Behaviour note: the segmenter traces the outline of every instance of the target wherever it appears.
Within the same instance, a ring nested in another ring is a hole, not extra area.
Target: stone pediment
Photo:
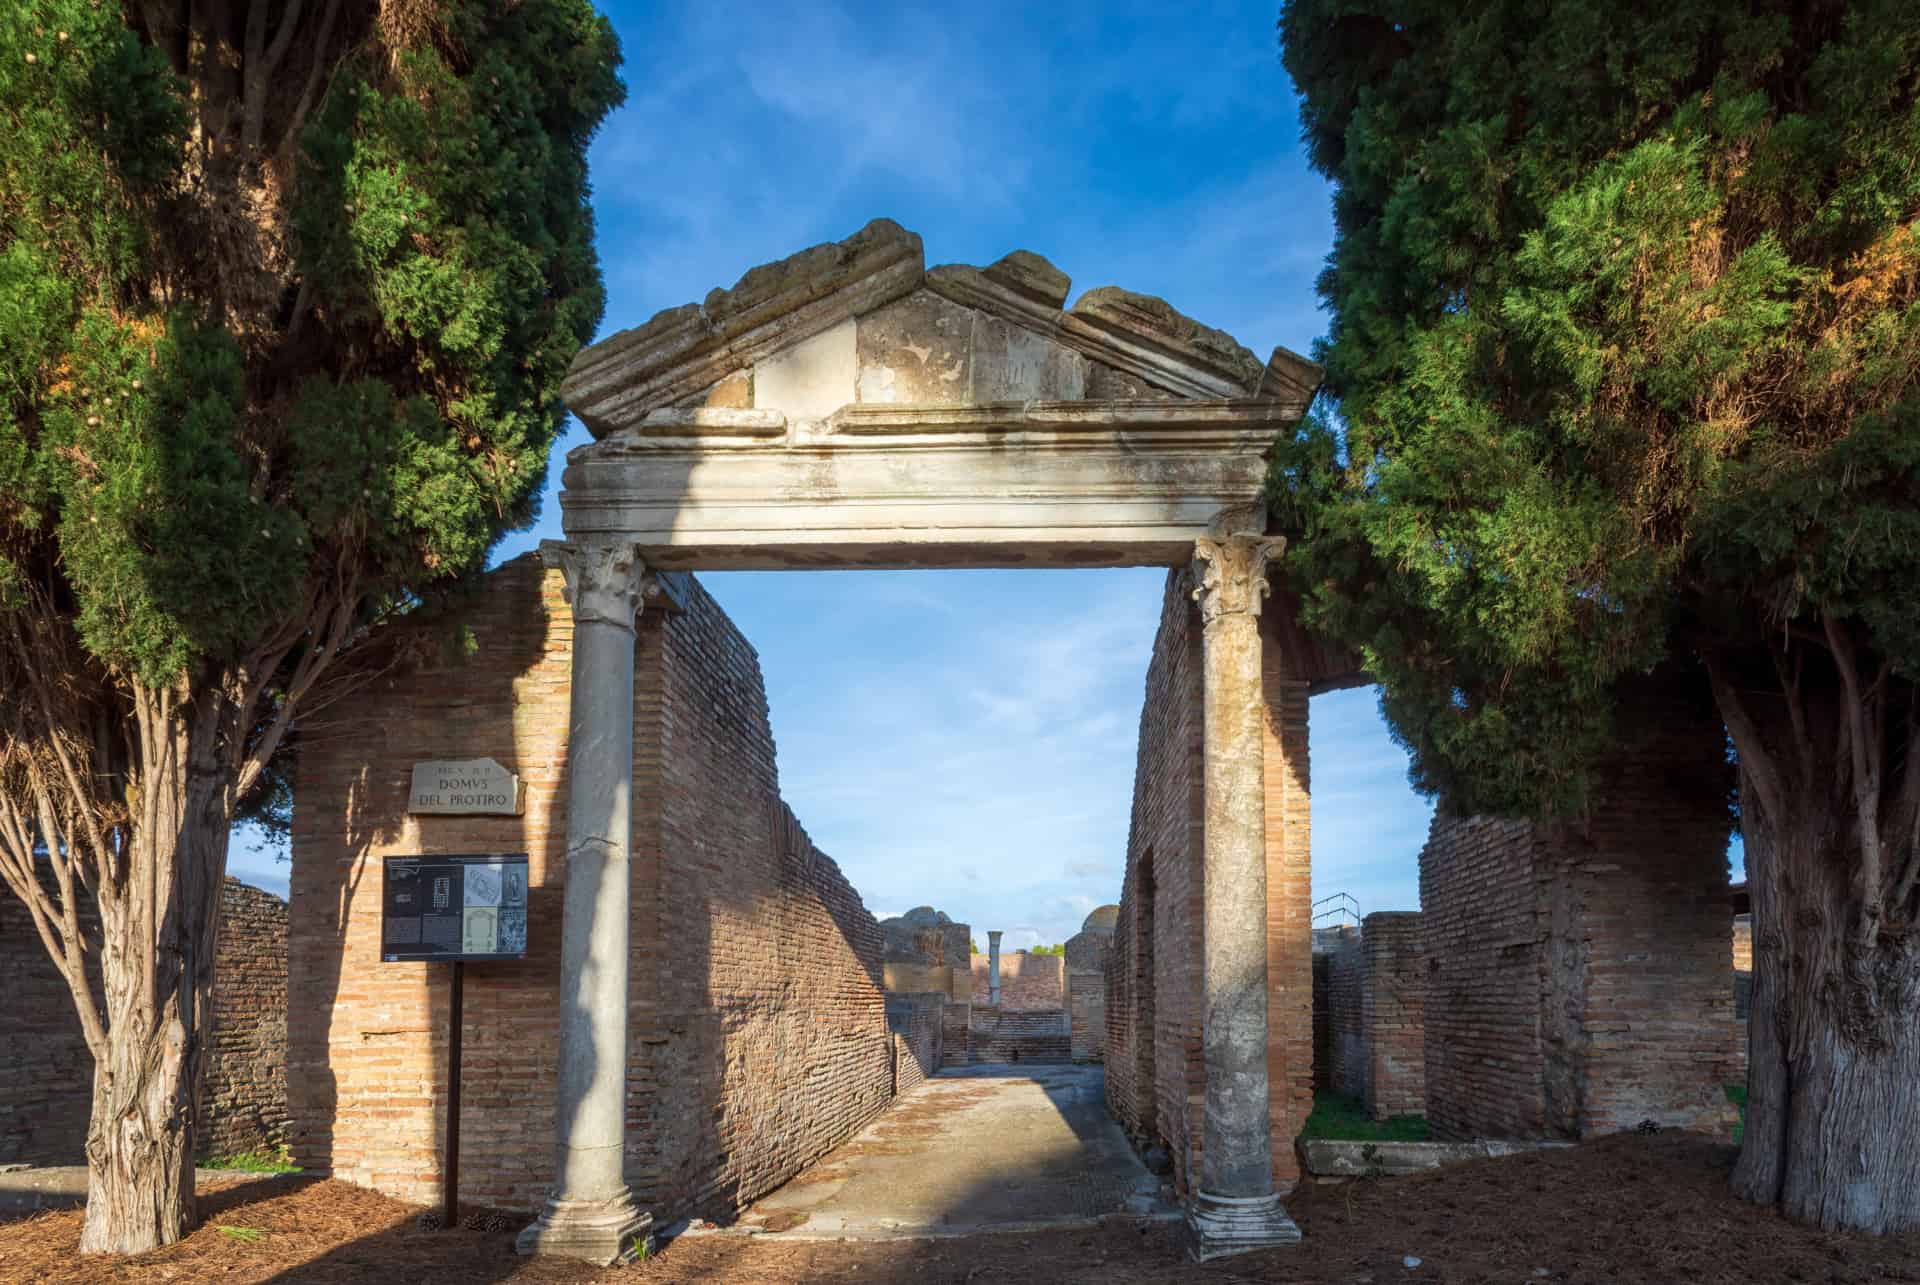
[[[655,571],[820,567],[1181,565],[1228,510],[1258,525],[1268,446],[1304,414],[1320,382],[1320,368],[1282,348],[1264,363],[1226,334],[1184,316],[1162,300],[1109,287],[1089,291],[1068,309],[1069,279],[1043,257],[1021,250],[985,267],[924,267],[920,238],[880,219],[850,238],[750,270],[736,284],[581,351],[561,391],[598,440],[569,453],[561,498],[568,538],[631,543]]]
[[[792,420],[823,419],[851,405],[983,406],[1000,403],[1182,399],[1265,400],[1303,409],[1320,382],[1319,367],[1282,348],[1265,363],[1226,334],[1182,315],[1163,300],[1107,286],[1088,291],[1068,310],[1069,279],[1042,256],[1019,250],[984,268],[950,264],[926,270],[920,237],[881,218],[844,241],[817,246],[747,272],[731,289],[716,289],[701,303],[673,308],[580,352],[562,394],[596,438],[643,426],[655,412],[699,409],[772,411]]]

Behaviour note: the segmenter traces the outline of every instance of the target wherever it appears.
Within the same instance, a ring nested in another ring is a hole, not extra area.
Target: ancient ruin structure
[[[198,1098],[197,1145],[202,1158],[275,1150],[285,1141],[287,1117],[287,904],[275,895],[228,878],[222,890],[209,1055]],[[24,905],[11,896],[0,898],[0,971],[7,979],[7,1001],[0,1005],[0,1164],[64,1165],[84,1163],[93,1067],[69,991],[47,956]]]
[[[1382,1115],[1425,1109],[1443,1135],[1576,1136],[1639,1123],[1712,1125],[1731,1043],[1723,827],[1665,789],[1659,763],[1695,754],[1691,725],[1621,765],[1619,806],[1581,833],[1442,816],[1421,859],[1423,914],[1369,918],[1351,968],[1324,970],[1353,1011],[1314,1025],[1307,699],[1366,677],[1301,631],[1284,592],[1262,610],[1279,541],[1265,534],[1265,448],[1300,418],[1318,386],[1318,368],[1280,349],[1266,362],[1155,299],[1098,288],[1067,309],[1068,280],[1043,258],[1020,251],[986,267],[925,267],[918,238],[882,220],[843,242],[805,251],[581,352],[564,393],[596,439],[569,455],[562,494],[564,540],[498,569],[472,622],[474,656],[415,676],[303,729],[293,886],[293,1145],[301,1162],[420,1201],[438,1199],[446,1081],[446,970],[380,961],[381,857],[422,851],[528,853],[527,959],[478,967],[466,984],[463,1194],[473,1202],[540,1211],[520,1247],[607,1261],[633,1254],[658,1219],[737,1210],[849,1137],[897,1094],[943,1066],[1016,1055],[1104,1060],[1109,1105],[1145,1157],[1165,1161],[1202,1259],[1295,1238],[1280,1200],[1298,1176],[1291,1142],[1309,1111],[1318,1058]],[[1125,877],[1118,906],[1097,910],[1061,956],[970,954],[970,929],[927,907],[879,925],[780,799],[762,681],[753,651],[689,573],[704,569],[1119,566],[1169,568],[1142,714]],[[408,811],[413,763],[486,756],[517,777],[523,805],[508,815],[424,815]]]
[[[1070,1031],[1070,1054],[1075,1063],[1104,1061],[1106,1033],[1106,970],[1120,909],[1116,904],[1097,908],[1084,919],[1081,931],[1065,943],[1064,957],[1067,1007]]]
[[[1070,283],[1047,261],[1021,252],[988,267],[924,268],[919,238],[881,220],[851,238],[751,272],[736,285],[582,351],[563,392],[597,440],[570,455],[561,499],[568,542],[550,555],[567,573],[577,621],[575,660],[563,997],[619,980],[581,967],[589,956],[624,955],[630,728],[617,695],[633,660],[632,619],[664,572],[701,568],[1190,565],[1205,629],[1196,674],[1209,744],[1199,796],[1207,823],[1192,877],[1205,891],[1205,926],[1193,937],[1203,1054],[1196,1062],[1206,1144],[1187,1192],[1196,1250],[1203,1257],[1297,1237],[1275,1191],[1269,1110],[1267,819],[1262,810],[1262,649],[1256,623],[1276,542],[1265,537],[1261,491],[1266,443],[1303,414],[1321,379],[1317,367],[1281,349],[1267,362],[1158,301],[1111,288],[1092,291],[1063,311]],[[595,996],[562,1031],[558,1184],[526,1246],[600,1255],[634,1235],[631,1199],[616,1170],[625,1127],[619,1105],[626,1008]]]
[[[1359,928],[1341,933],[1338,948],[1327,953],[1326,1005],[1328,1082],[1336,1092],[1355,1098],[1375,1121],[1425,1113],[1425,1004],[1427,968],[1420,914],[1407,912],[1380,912],[1366,916]]]
[[[1724,736],[1712,712],[1652,696],[1644,708],[1621,711],[1624,748],[1609,759],[1590,822],[1554,826],[1437,814],[1419,861],[1428,980],[1425,1012],[1427,1116],[1436,1135],[1448,1138],[1578,1138],[1635,1128],[1643,1122],[1727,1134],[1736,1116],[1723,1093],[1732,1068],[1734,987],[1728,925],[1727,828],[1719,779],[1695,779],[1699,764],[1716,764]]]

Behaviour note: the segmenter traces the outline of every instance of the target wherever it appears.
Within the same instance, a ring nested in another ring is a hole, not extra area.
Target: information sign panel
[[[525,958],[527,943],[528,856],[524,853],[393,856],[385,859],[382,940],[383,961],[445,961]]]

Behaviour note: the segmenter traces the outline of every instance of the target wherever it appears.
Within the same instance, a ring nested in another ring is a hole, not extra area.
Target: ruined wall
[[[1406,912],[1380,912],[1365,917],[1361,938],[1362,970],[1361,1022],[1364,1033],[1364,1079],[1361,1096],[1368,1114],[1375,1120],[1425,1113],[1425,1048],[1424,1021],[1427,972],[1421,914]]]
[[[209,1056],[199,1106],[197,1150],[204,1157],[273,1149],[284,1137],[286,1110],[284,1055],[286,1032],[286,905],[271,894],[229,878],[223,887]],[[66,984],[52,965],[25,906],[9,893],[0,892],[0,975],[6,978],[6,1002],[0,1005],[0,1164],[82,1164],[91,1104],[93,1064]],[[97,919],[90,898],[82,898],[82,935],[97,943]]]
[[[937,992],[916,994],[888,994],[885,999],[886,1022],[892,1041],[893,1093],[897,1095],[910,1090],[938,1071],[944,1060],[943,1018],[947,1000]]]
[[[1354,933],[1343,939],[1339,947],[1328,956],[1327,1000],[1330,1061],[1329,1084],[1334,1092],[1364,1102],[1368,1079],[1366,1040],[1363,1009],[1365,1000],[1367,959],[1359,933]]]
[[[1736,916],[1733,923],[1732,948],[1734,975],[1734,1008],[1735,1026],[1732,1050],[1729,1061],[1730,1082],[1744,1081],[1749,1060],[1750,1013],[1753,982],[1752,961],[1752,922],[1750,913]]]
[[[1184,1194],[1199,1162],[1205,1080],[1201,1046],[1202,749],[1203,727],[1200,622],[1183,569],[1170,571],[1142,709],[1126,875],[1108,970],[1106,1077],[1110,1106],[1139,1146],[1159,1142],[1171,1155],[1175,1185]],[[1310,942],[1310,785],[1307,748],[1307,684],[1289,673],[1271,634],[1275,621],[1262,617],[1265,704],[1265,803],[1268,880],[1269,1076],[1276,1181],[1284,1192],[1299,1178],[1292,1140],[1312,1108],[1312,966]]]
[[[0,1163],[49,1164],[85,1163],[84,1145],[90,1111],[93,1065],[67,985],[51,963],[26,906],[8,890],[0,889],[0,974],[6,978],[6,1002],[0,1005]],[[97,915],[91,913],[91,899],[82,899],[89,912],[82,924],[86,937],[97,940]]]
[[[289,1037],[294,1153],[298,1163],[420,1203],[439,1200],[441,1123],[444,1118],[447,966],[379,962],[381,857],[422,852],[526,851],[530,858],[528,958],[466,968],[461,1195],[469,1203],[528,1209],[542,1200],[551,1176],[566,793],[564,783],[572,622],[558,575],[526,556],[495,570],[468,621],[478,650],[336,707],[303,741],[295,818],[290,992],[298,1021]],[[892,1092],[893,1060],[881,989],[881,931],[832,861],[817,851],[779,801],[763,686],[753,651],[697,583],[684,580],[685,614],[649,607],[636,641],[628,1176],[645,1208],[669,1220],[695,1206],[717,1211],[771,1188],[861,1126]],[[527,804],[522,817],[413,817],[405,813],[411,766],[417,759],[490,756],[521,775]]]
[[[1727,940],[1725,824],[1688,765],[1714,762],[1719,728],[1704,717],[1690,725],[1672,708],[1660,711],[1667,727],[1610,763],[1592,823],[1583,831],[1437,814],[1419,863],[1429,967],[1426,1018],[1427,1115],[1438,1137],[1584,1137],[1630,1129],[1648,1118],[1663,1126],[1726,1131],[1732,1120],[1722,1089],[1732,1037],[1733,988]]]
[[[1185,1194],[1196,1176],[1202,1136],[1198,1104],[1205,1090],[1201,1060],[1200,853],[1202,817],[1202,723],[1199,619],[1179,572],[1170,572],[1146,683],[1139,733],[1126,872],[1109,971],[1108,1040],[1105,1068],[1107,1095],[1115,1116],[1142,1150],[1163,1147],[1170,1157],[1175,1188]]]
[[[1065,1006],[1065,961],[1062,955],[1038,955],[1021,952],[1002,952],[1000,959],[1001,981],[1001,1008],[1007,1010],[1062,1010]],[[983,1000],[989,993],[989,954],[982,953],[971,957],[973,994]]]
[[[212,1043],[201,1089],[199,1148],[203,1155],[224,1156],[275,1149],[285,1140],[287,1123],[286,1043],[287,1039],[287,903],[272,894],[230,878],[223,885],[215,977]]]
[[[1113,938],[1112,928],[1082,930],[1065,944],[1065,961],[1071,1056],[1075,1062],[1096,1062],[1103,1060],[1106,1029],[1106,969]]]

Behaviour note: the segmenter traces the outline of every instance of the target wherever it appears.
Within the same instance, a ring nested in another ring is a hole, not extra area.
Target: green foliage
[[[1386,1121],[1374,1121],[1357,1099],[1325,1089],[1315,1092],[1313,1108],[1301,1131],[1301,1138],[1371,1142],[1388,1141],[1425,1141],[1429,1139],[1429,1129],[1424,1116],[1406,1115],[1393,1117]]]
[[[1696,659],[1772,682],[1764,640],[1823,617],[1840,621],[1904,680],[1920,669],[1920,205],[1920,10],[1891,0],[1847,6],[1734,6],[1691,0],[1650,8],[1565,0],[1543,6],[1402,4],[1390,16],[1351,0],[1291,0],[1279,25],[1314,164],[1336,181],[1336,243],[1320,285],[1332,319],[1320,351],[1331,401],[1275,454],[1269,502],[1294,539],[1288,563],[1314,624],[1354,646],[1383,685],[1383,709],[1412,754],[1415,783],[1470,811],[1575,812],[1587,804],[1595,755],[1612,742],[1619,683],[1659,667],[1683,675]]]
[[[585,147],[606,112],[621,100],[616,40],[586,0],[440,0],[408,10],[416,24],[403,36],[375,23],[372,5],[348,3],[313,79],[324,90],[305,117],[267,116],[288,131],[227,169],[195,159],[194,130],[239,117],[238,102],[208,104],[209,85],[143,36],[145,21],[93,0],[31,0],[0,15],[0,608],[17,607],[29,579],[54,585],[89,653],[152,687],[243,659],[327,585],[350,584],[369,615],[430,599],[478,570],[500,535],[531,520],[562,411],[557,388],[570,358],[596,327],[603,304],[587,192]]]
[[[301,1173],[300,1167],[292,1163],[289,1149],[284,1144],[272,1151],[254,1151],[203,1159],[196,1162],[198,1168],[267,1174]]]
[[[1065,945],[1057,943],[1052,945],[1038,945],[1024,949],[1023,953],[1035,955],[1064,955]]]
[[[226,1238],[243,1243],[256,1243],[265,1239],[265,1233],[262,1229],[240,1226],[219,1224],[215,1229]]]

